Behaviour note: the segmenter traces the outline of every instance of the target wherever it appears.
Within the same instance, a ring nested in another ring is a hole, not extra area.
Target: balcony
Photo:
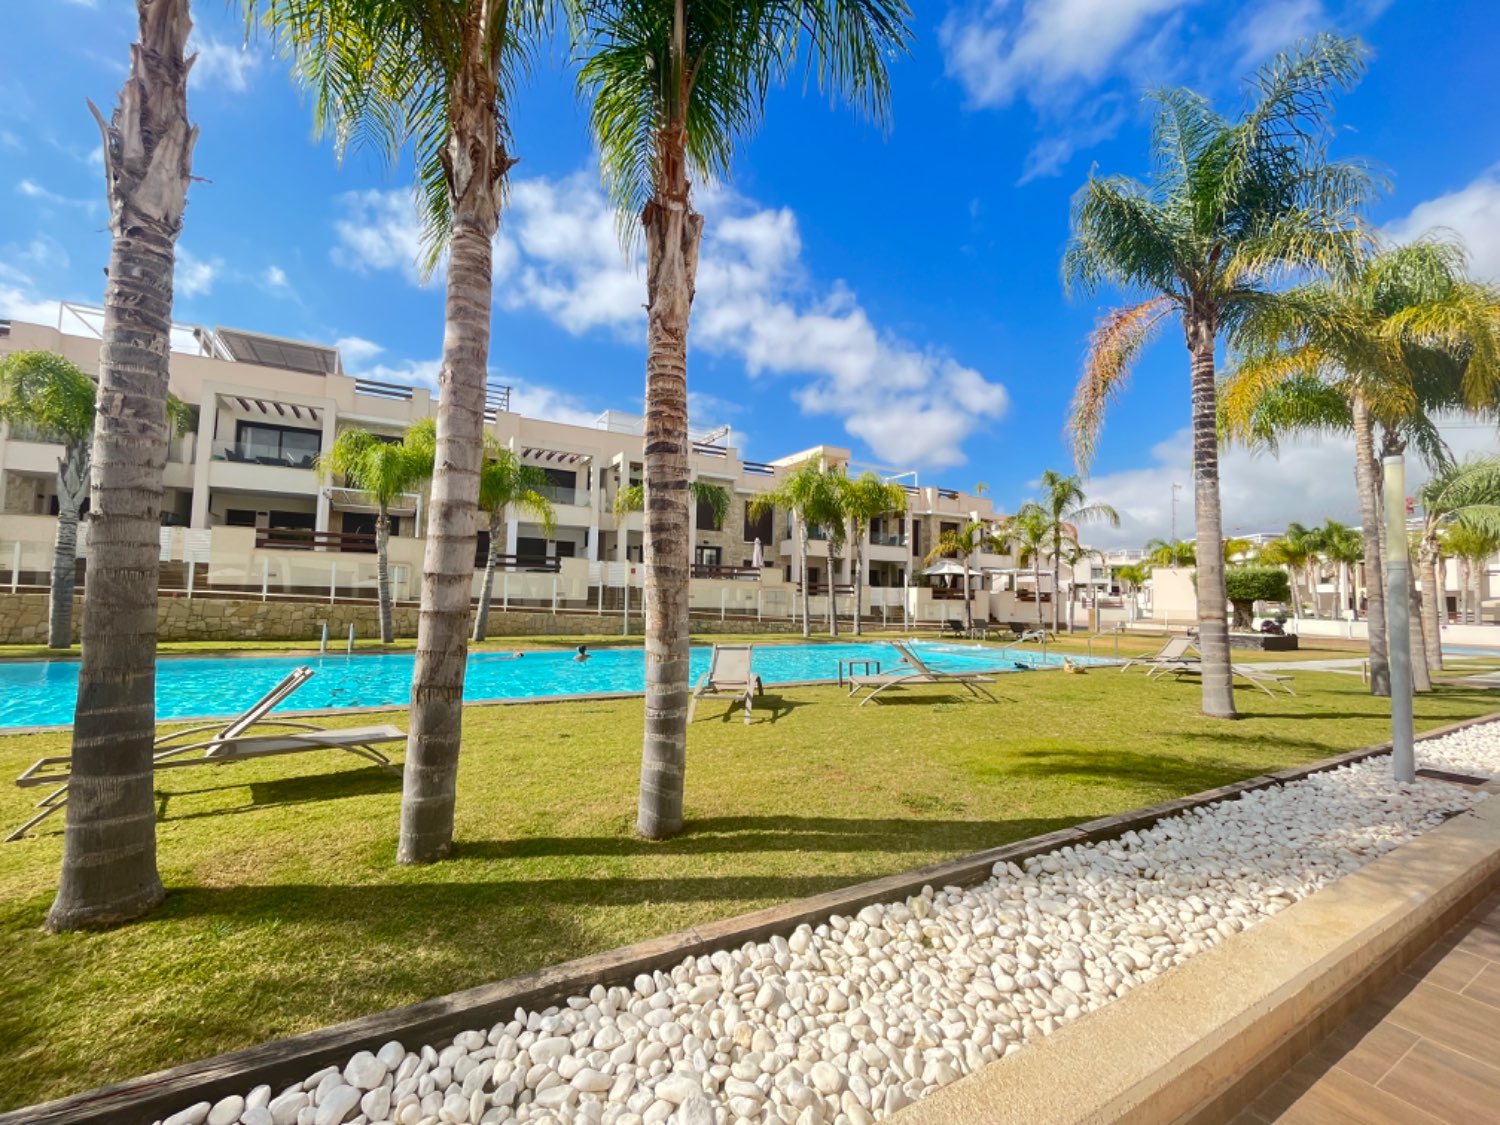
[[[587,507],[591,507],[591,494],[589,490],[549,484],[539,486],[536,491],[554,505],[563,505]]]
[[[871,546],[904,547],[906,543],[906,535],[902,532],[880,532],[872,531],[869,536],[869,541]]]
[[[372,533],[352,533],[324,532],[295,528],[256,528],[255,549],[290,550],[316,550],[361,553],[372,553],[376,551],[376,535]]]
[[[694,563],[691,567],[690,577],[696,579],[704,579],[742,581],[760,581],[762,576],[761,568],[753,567],[742,567]]]
[[[304,470],[313,470],[317,454],[313,451],[287,451],[275,444],[252,441],[221,441],[213,443],[212,460],[219,461]]]

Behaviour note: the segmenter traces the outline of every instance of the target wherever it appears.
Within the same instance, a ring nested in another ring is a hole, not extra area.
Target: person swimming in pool
[[[577,646],[576,653],[573,660],[580,663],[588,661],[592,656],[587,651],[587,645],[581,644]]]

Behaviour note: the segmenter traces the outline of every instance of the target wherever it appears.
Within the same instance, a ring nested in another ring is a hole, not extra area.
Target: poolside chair
[[[712,647],[709,669],[699,679],[689,703],[687,722],[692,722],[698,700],[705,695],[730,695],[743,702],[745,725],[751,724],[753,695],[764,694],[760,677],[754,674],[752,667],[753,644],[716,644]],[[733,704],[732,700],[729,708],[732,713]]]
[[[1192,640],[1187,637],[1173,637],[1166,642],[1161,649],[1154,653],[1133,658],[1126,661],[1120,667],[1121,673],[1136,665],[1146,665],[1151,667],[1151,674],[1160,669],[1191,662],[1194,658],[1187,655],[1190,650],[1194,651]]]
[[[1174,647],[1170,644],[1154,657],[1129,663],[1150,663],[1151,667],[1147,674],[1148,679],[1169,675],[1179,678],[1185,675],[1201,675],[1202,665],[1201,654],[1190,639],[1183,638],[1182,650],[1171,656],[1164,655],[1168,649]],[[1252,665],[1230,664],[1231,674],[1244,679],[1253,686],[1271,696],[1276,694],[1274,689],[1279,688],[1293,697],[1296,693],[1291,686],[1291,676],[1257,668]]]
[[[995,682],[992,675],[973,672],[946,672],[932,669],[915,653],[908,643],[892,641],[892,645],[901,655],[900,664],[907,666],[911,671],[855,676],[849,678],[849,698],[853,698],[862,690],[869,690],[869,694],[858,704],[863,707],[888,689],[927,685],[959,685],[977,698],[985,698],[992,702],[999,702],[984,686]]]
[[[384,769],[399,775],[399,769],[375,746],[406,739],[406,734],[391,724],[341,729],[326,729],[310,723],[266,718],[269,713],[315,674],[311,668],[301,666],[290,673],[245,712],[227,723],[222,721],[190,727],[158,737],[154,743],[153,770],[203,765],[219,765],[265,757],[327,749],[343,750],[369,760]],[[17,787],[55,786],[35,807],[40,811],[6,838],[7,842],[21,839],[30,829],[65,806],[72,759],[66,756],[40,758],[15,779]],[[284,728],[284,733],[249,733],[256,727]]]

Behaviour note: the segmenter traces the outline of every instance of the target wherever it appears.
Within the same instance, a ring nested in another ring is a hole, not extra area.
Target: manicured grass
[[[936,688],[891,695],[889,704],[855,707],[834,687],[771,689],[748,728],[711,700],[691,729],[685,834],[665,844],[644,843],[633,836],[642,706],[639,700],[477,707],[467,710],[453,859],[417,870],[393,865],[400,780],[335,752],[159,774],[159,860],[169,898],[150,919],[109,932],[48,937],[40,928],[53,894],[62,843],[57,819],[42,836],[0,847],[0,1106],[12,1107],[507,976],[528,969],[1311,760],[1383,739],[1387,718],[1354,676],[1298,674],[1297,699],[1238,689],[1244,720],[1232,724],[1200,717],[1198,686],[1103,670],[1079,677],[1052,671],[1003,677],[997,705],[969,702]],[[1493,693],[1447,686],[1417,702],[1419,722],[1428,727],[1495,709]],[[65,735],[36,735],[0,740],[0,772],[11,778],[36,757],[67,751]],[[36,792],[0,788],[0,825],[21,822]]]

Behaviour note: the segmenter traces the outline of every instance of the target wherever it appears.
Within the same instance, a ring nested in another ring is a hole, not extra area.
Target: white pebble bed
[[[159,1125],[488,1125],[499,1122],[708,1125],[742,1122],[857,1125],[879,1119],[1086,1013],[1294,903],[1480,801],[1485,795],[1450,783],[1422,780],[1404,788],[1392,782],[1386,756],[1202,808],[1102,843],[1065,847],[1019,864],[1000,864],[982,886],[933,890],[736,949],[720,951],[635,980],[633,988],[599,986],[546,1011],[517,1011],[513,1020],[465,1032],[441,1047],[387,1044],[278,1092],[267,1086],[182,1110]],[[1419,765],[1484,777],[1500,773],[1500,722],[1418,743]]]

